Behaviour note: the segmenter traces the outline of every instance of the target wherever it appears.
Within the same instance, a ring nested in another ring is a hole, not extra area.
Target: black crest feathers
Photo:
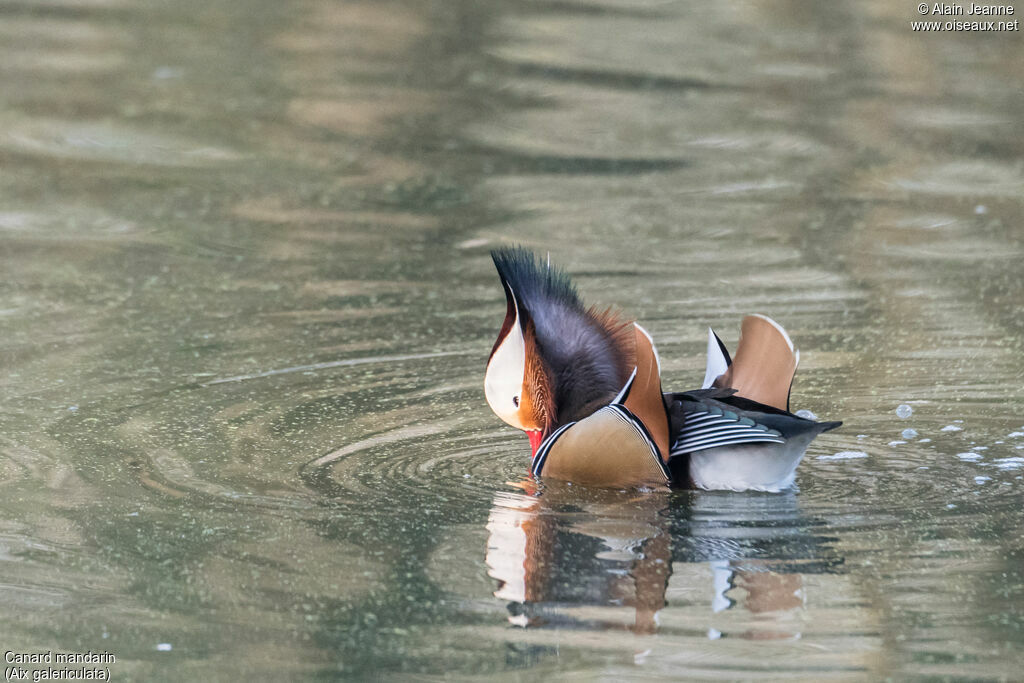
[[[554,426],[581,419],[609,402],[620,390],[632,371],[634,360],[632,321],[623,321],[612,312],[585,308],[571,279],[564,271],[539,259],[530,251],[522,247],[509,247],[493,250],[491,254],[502,282],[514,294],[521,319],[532,322],[541,359],[551,378],[557,420]]]
[[[506,247],[491,251],[491,255],[500,276],[505,284],[511,288],[520,304],[527,301],[538,302],[542,301],[555,302],[567,307],[582,311],[584,307],[575,286],[568,275],[561,269],[540,262],[532,252],[522,247]]]

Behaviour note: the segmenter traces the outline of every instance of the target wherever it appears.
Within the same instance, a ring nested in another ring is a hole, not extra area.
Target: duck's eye
[[[518,408],[520,403],[520,400],[518,396],[513,396],[513,401],[514,405]]]

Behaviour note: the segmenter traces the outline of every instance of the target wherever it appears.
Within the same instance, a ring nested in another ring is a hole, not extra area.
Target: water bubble
[[[902,438],[908,440],[914,439],[918,436],[918,432],[912,428],[908,428],[903,430],[901,434]]]
[[[172,650],[172,643],[159,643],[155,646],[157,651],[163,651],[163,652]]]
[[[804,419],[813,420],[817,420],[817,416],[811,411],[806,409],[800,409],[795,414],[796,416]]]
[[[982,204],[978,204],[974,209],[974,213],[977,215],[983,215],[987,213],[987,207]]]
[[[906,441],[902,440],[893,440],[888,443],[889,446],[894,446],[901,445],[907,443]]]
[[[963,428],[959,426],[950,424],[944,427],[939,431],[946,432],[955,432],[962,431]]]
[[[963,453],[957,453],[956,457],[964,461],[972,462],[976,462],[982,459],[982,455],[975,453],[965,452]]]
[[[912,407],[906,404],[901,404],[896,408],[895,412],[898,418],[903,419],[907,419],[912,415],[913,411]]]
[[[975,483],[979,484],[983,484],[988,481],[991,481],[991,477],[983,476],[975,476],[974,479]]]

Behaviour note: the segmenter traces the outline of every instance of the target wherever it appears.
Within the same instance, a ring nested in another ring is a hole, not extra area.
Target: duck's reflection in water
[[[486,560],[492,576],[500,582],[495,596],[510,601],[510,621],[518,626],[565,625],[588,621],[610,627],[622,626],[645,632],[654,631],[657,612],[664,606],[671,561],[669,529],[663,514],[667,507],[667,493],[633,494],[567,487],[550,487],[541,495],[497,493],[488,522],[489,538]],[[605,606],[635,608],[635,622],[631,625],[606,622],[603,615],[579,608]]]
[[[538,491],[529,483],[522,484],[525,493],[496,493],[487,525],[489,536],[486,559],[490,575],[499,582],[494,596],[509,601],[510,623],[524,627],[623,629],[649,634],[659,629],[659,614],[669,602],[686,608],[681,627],[693,628],[692,609],[711,615],[728,610],[746,611],[742,627],[730,636],[754,639],[799,637],[799,615],[806,601],[804,574],[832,571],[842,561],[829,558],[828,540],[812,534],[816,524],[800,514],[794,494],[727,494],[692,492],[624,492],[555,484]],[[721,638],[721,630],[706,628],[708,637]]]

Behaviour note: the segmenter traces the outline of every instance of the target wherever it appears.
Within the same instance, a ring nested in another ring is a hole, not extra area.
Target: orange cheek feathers
[[[535,336],[533,322],[528,320],[524,333],[526,363],[524,370],[524,381],[519,414],[524,430],[537,430],[544,434],[555,420],[555,407],[553,403],[553,394],[550,389],[550,379],[541,359]]]

